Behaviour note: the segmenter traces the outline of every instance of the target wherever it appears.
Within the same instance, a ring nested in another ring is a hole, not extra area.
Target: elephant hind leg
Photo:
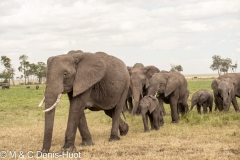
[[[207,112],[207,104],[205,102],[203,105],[203,114],[206,114]]]
[[[121,119],[121,118],[120,116],[119,123],[119,127],[120,135],[123,136],[127,134],[129,129],[129,128],[128,124]],[[106,110],[104,111],[106,115],[107,115],[111,118],[112,118],[112,114],[113,110]]]

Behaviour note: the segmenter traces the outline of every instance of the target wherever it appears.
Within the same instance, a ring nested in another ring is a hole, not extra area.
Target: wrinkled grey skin
[[[2,83],[2,89],[10,89],[10,84],[8,83]]]
[[[159,96],[165,103],[170,104],[171,109],[172,123],[178,123],[179,121],[179,112],[183,114],[187,113],[188,112],[188,108],[187,99],[189,95],[189,91],[187,89],[187,82],[185,78],[181,73],[172,70],[169,72],[165,72],[155,73],[150,80],[149,83],[150,84],[148,88],[148,95],[156,95],[157,92]]]
[[[109,140],[119,140],[118,131],[120,131],[120,135],[126,135],[128,131],[128,125],[120,117],[127,96],[130,80],[129,74],[126,65],[121,60],[102,52],[98,52],[94,54],[80,51],[70,51],[69,53],[48,58],[46,73],[47,77],[45,96],[45,109],[47,109],[55,103],[57,96],[61,93],[67,93],[70,103],[70,107],[68,121],[65,136],[65,142],[62,150],[74,150],[75,148],[74,144],[77,128],[79,129],[82,140],[82,145],[94,145],[92,138],[88,128],[84,112],[83,110],[87,108],[94,111],[104,110],[106,115],[112,118],[112,127]],[[49,152],[51,144],[54,120],[55,109],[45,113],[45,125],[43,145],[42,152]]]
[[[127,67],[129,72],[130,78],[130,82],[129,97],[132,97],[133,99],[133,104],[132,106],[131,99],[128,99],[128,102],[130,102],[129,109],[132,115],[135,115],[139,109],[139,102],[143,96],[144,97],[146,94],[147,88],[149,84],[149,80],[155,72],[156,73],[160,72],[160,71],[157,67],[153,66],[149,66],[143,67],[140,63],[136,63],[134,67]],[[132,108],[130,107],[133,106]]]
[[[159,103],[157,98],[151,95],[150,96],[146,96],[142,98],[139,105],[140,107],[142,118],[144,126],[144,132],[148,132],[149,131],[148,122],[148,118],[149,118],[151,126],[151,129],[159,130],[160,126],[162,126],[164,125],[163,114],[162,115],[163,111],[162,108]]]
[[[223,111],[228,112],[230,107],[231,102],[232,103],[236,112],[239,112],[239,108],[236,97],[240,98],[240,74],[238,73],[230,73],[221,76],[214,80],[213,81],[211,86],[214,92],[214,98],[215,106],[215,110]]]
[[[200,90],[196,91],[193,95],[191,99],[191,106],[190,110],[192,110],[195,105],[197,105],[197,110],[200,115],[201,113],[201,105],[203,108],[203,113],[206,114],[207,112],[207,107],[209,107],[209,111],[212,112],[213,100],[213,94],[208,90]]]

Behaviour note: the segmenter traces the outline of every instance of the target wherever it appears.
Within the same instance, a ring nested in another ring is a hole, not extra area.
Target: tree
[[[6,56],[1,56],[1,64],[3,64],[5,68],[4,72],[2,72],[2,75],[4,75],[6,79],[8,76],[9,81],[8,81],[9,83],[11,78],[13,85],[15,85],[14,80],[14,76],[15,72],[14,74],[15,71],[12,67],[11,63],[11,59]]]
[[[227,59],[222,59],[220,71],[224,73],[224,74],[228,73],[229,68],[231,67],[232,61],[230,58],[225,58]]]
[[[215,55],[211,58],[213,59],[213,63],[210,67],[213,71],[217,70],[218,71],[218,75],[220,75],[221,63],[221,57],[217,55]]]
[[[45,77],[45,73],[46,65],[44,62],[38,62],[36,66],[36,73],[35,74],[38,78],[40,85],[42,82],[42,78]]]
[[[235,64],[230,66],[232,72],[236,72],[237,66],[237,61]]]
[[[29,56],[23,55],[22,54],[19,58],[20,62],[20,67],[19,65],[18,69],[21,73],[22,71],[24,76],[25,82],[26,85],[26,78],[28,77],[29,73],[28,74],[29,62],[27,61],[28,57]]]
[[[5,79],[3,81],[4,83],[8,83],[9,81],[9,75],[6,71],[5,69],[1,74],[0,72],[0,79]]]
[[[183,69],[181,65],[172,65],[171,63],[171,68],[176,71],[180,72],[184,70]]]
[[[213,71],[216,70],[218,70],[218,73],[219,77],[222,71],[224,74],[228,73],[229,69],[233,70],[232,71],[232,72],[236,71],[237,65],[237,61],[233,66],[232,64],[232,60],[229,58],[224,59],[217,55],[215,55],[211,58],[213,59],[213,63],[210,67]]]

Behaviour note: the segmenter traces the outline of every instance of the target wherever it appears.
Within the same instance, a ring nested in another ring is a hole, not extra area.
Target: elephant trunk
[[[51,146],[52,136],[54,123],[55,109],[56,108],[52,108],[51,110],[47,110],[49,109],[55,104],[59,97],[59,94],[62,93],[62,89],[61,91],[59,90],[61,87],[53,89],[49,89],[47,85],[45,95],[45,121],[44,136],[42,152],[49,152],[49,150]]]
[[[228,97],[223,97],[223,105],[224,111],[227,111],[225,112],[229,111],[230,103],[228,101]]]
[[[135,88],[133,88],[133,93],[134,105],[133,106],[132,115],[135,115],[136,114],[139,107],[139,102],[141,94],[141,88],[139,87]]]
[[[191,106],[190,110],[192,110],[195,105],[197,104],[196,100],[192,99],[191,102]]]
[[[157,87],[153,86],[149,86],[148,89],[148,93],[147,91],[148,95],[153,95],[153,96],[157,95],[158,89],[157,91]]]

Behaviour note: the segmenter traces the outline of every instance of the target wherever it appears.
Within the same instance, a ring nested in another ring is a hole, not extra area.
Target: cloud
[[[200,47],[198,46],[191,46],[189,45],[184,48],[185,50],[194,51],[198,50]]]
[[[35,55],[31,60],[38,61],[43,61],[52,55],[61,54],[73,49],[80,49],[86,51],[109,51],[121,57],[129,57],[123,54],[132,54],[141,53],[144,58],[148,53],[161,54],[163,62],[150,59],[148,63],[158,63],[165,64],[167,59],[174,57],[180,61],[184,55],[179,56],[179,54],[187,54],[193,51],[198,51],[202,53],[215,53],[217,45],[218,53],[225,54],[227,48],[233,44],[239,45],[239,28],[240,22],[238,17],[240,12],[240,2],[237,0],[199,0],[164,0],[160,2],[157,0],[146,1],[140,0],[133,1],[125,0],[120,1],[108,0],[90,0],[86,1],[82,0],[55,0],[51,1],[47,0],[10,0],[12,1],[4,0],[0,2],[0,43],[1,55],[10,54],[15,54],[16,63],[21,54]],[[129,60],[129,64],[135,64]],[[131,61],[135,61],[133,57]],[[236,52],[240,51],[237,48]]]
[[[240,48],[238,48],[234,51],[239,52],[240,52]]]
[[[179,15],[180,18],[192,20],[193,19],[205,19],[217,17],[225,14],[238,13],[240,10],[240,2],[237,0],[221,0],[223,1],[216,0],[208,1],[201,1],[197,3],[187,4],[182,5],[178,7],[177,8]]]
[[[183,30],[193,32],[204,32],[211,31],[215,29],[216,28],[211,25],[204,24],[200,22],[192,21],[185,21],[187,22],[183,22],[183,25],[182,23],[181,28],[183,28]]]

